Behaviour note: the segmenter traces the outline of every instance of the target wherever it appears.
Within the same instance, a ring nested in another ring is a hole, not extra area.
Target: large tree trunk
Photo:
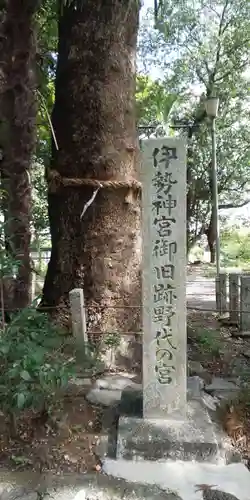
[[[13,307],[22,308],[29,304],[30,296],[31,271],[30,266],[30,243],[31,195],[30,170],[35,143],[36,101],[34,91],[34,66],[36,50],[34,32],[34,15],[39,4],[39,0],[9,0],[6,9],[6,15],[3,26],[3,32],[4,38],[2,55],[4,64],[2,73],[1,104],[1,139],[3,146],[3,159],[1,163],[1,187],[7,191],[4,204],[6,246],[13,259],[19,262],[17,277],[14,288]]]
[[[138,176],[138,143],[136,135],[134,102],[135,84],[135,64],[139,6],[138,0],[111,0],[107,2],[100,0],[85,0],[79,10],[69,7],[63,9],[59,23],[59,49],[56,79],[56,93],[52,121],[59,149],[53,148],[51,168],[59,172],[61,176],[80,179],[117,180],[127,181]],[[48,201],[52,243],[52,251],[44,287],[42,307],[57,308],[68,302],[68,294],[74,287],[83,287],[87,306],[89,332],[136,332],[140,326],[140,247],[141,243],[139,199],[135,196],[128,197],[128,188],[111,189],[103,188],[97,194],[96,198],[81,218],[84,206],[91,197],[95,188],[83,186],[79,187],[62,187],[54,192],[49,191]]]

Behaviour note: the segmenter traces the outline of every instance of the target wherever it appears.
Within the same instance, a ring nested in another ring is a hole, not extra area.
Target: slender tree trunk
[[[4,225],[7,219],[8,205],[6,193],[8,188],[7,181],[7,177],[4,173],[3,168],[4,164],[3,160],[4,152],[4,122],[3,109],[4,99],[3,99],[5,87],[5,77],[6,53],[5,48],[6,38],[5,31],[6,9],[6,2],[3,2],[0,9],[0,52],[1,56],[0,69],[0,151],[0,164],[1,186],[1,212],[2,210]],[[5,249],[8,253],[10,250],[6,236],[6,234],[3,234],[1,244]]]
[[[214,263],[213,264],[215,263],[215,258],[216,254],[215,250],[215,246],[214,242],[209,244],[210,258],[210,263]]]
[[[30,243],[31,195],[30,172],[35,143],[36,102],[34,91],[34,66],[36,49],[34,33],[34,14],[39,5],[39,0],[9,0],[6,9],[6,15],[3,27],[4,41],[4,54],[3,81],[1,101],[2,109],[2,122],[3,158],[1,163],[2,187],[7,190],[4,206],[6,225],[7,248],[19,263],[18,275],[15,281],[14,304],[15,308],[25,307],[29,302],[29,296],[31,280],[30,259]]]
[[[139,7],[137,0],[111,0],[107,2],[100,0],[85,0],[79,10],[70,7],[64,8],[59,23],[59,49],[56,79],[56,95],[52,118],[59,149],[53,148],[51,168],[57,170],[63,177],[88,178],[100,180],[127,180],[138,177],[138,143],[136,135],[134,98],[135,90],[135,62]],[[42,307],[57,308],[68,302],[68,294],[73,287],[84,287],[89,332],[136,332],[140,326],[140,289],[140,214],[139,201],[135,196],[127,197],[129,189],[101,189],[82,217],[83,208],[93,194],[93,187],[63,187],[54,193],[50,192],[48,198],[52,245],[52,251],[44,287]]]
[[[206,232],[208,245],[210,253],[210,263],[215,263],[215,259],[216,255],[215,248],[216,236],[214,224],[214,208],[212,207],[209,225],[207,230]]]

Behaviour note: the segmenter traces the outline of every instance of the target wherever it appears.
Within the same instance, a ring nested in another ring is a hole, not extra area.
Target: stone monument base
[[[194,461],[217,464],[239,461],[240,457],[234,450],[229,439],[211,418],[200,397],[200,391],[196,383],[190,385],[190,382],[196,382],[195,378],[189,381],[189,385],[186,420],[170,419],[142,419],[142,393],[135,391],[124,391],[120,406],[120,411],[117,429],[116,451],[115,455],[117,459],[134,460],[165,461],[173,460],[184,461]]]
[[[179,420],[145,419],[129,417],[120,417],[119,421],[116,459],[122,458],[129,460],[180,460],[184,461],[191,460],[214,463],[221,462],[223,455],[217,438],[215,434],[214,427],[206,411],[197,400],[187,404],[187,419],[184,421]]]
[[[97,454],[103,462],[108,459],[128,461],[170,462],[174,461],[187,462],[193,461],[213,464],[227,464],[241,461],[241,456],[232,446],[231,441],[218,424],[214,410],[206,407],[202,396],[199,377],[189,377],[187,381],[187,408],[185,420],[172,417],[172,419],[143,419],[143,395],[142,390],[127,388],[122,392],[122,396],[118,405],[107,410],[104,414],[102,435],[96,449]]]

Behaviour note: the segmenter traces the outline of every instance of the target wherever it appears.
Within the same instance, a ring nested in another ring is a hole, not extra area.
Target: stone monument
[[[186,176],[185,143],[182,139],[165,138],[161,139],[149,139],[143,143],[142,191],[143,247],[143,391],[128,387],[123,392],[123,396],[116,415],[114,441],[114,454],[107,452],[103,467],[104,472],[118,477],[131,478],[137,483],[142,476],[144,483],[165,484],[165,495],[172,491],[172,498],[183,500],[197,498],[234,500],[243,499],[243,495],[236,497],[223,491],[240,492],[237,484],[241,473],[241,482],[245,478],[245,492],[247,492],[250,479],[249,474],[244,465],[234,469],[235,464],[225,465],[231,461],[239,460],[225,435],[213,421],[206,408],[206,400],[202,391],[199,377],[187,377],[186,368],[186,272]],[[223,474],[227,475],[227,485],[223,484]],[[199,471],[203,471],[203,479],[198,481],[201,476]]]
[[[185,291],[186,283],[186,147],[182,139],[160,139],[143,142],[142,198],[143,248],[143,412],[144,418],[165,418],[173,414],[177,417],[185,418],[186,406],[186,299]]]
[[[140,394],[131,389],[124,390],[118,412],[117,438],[116,443],[116,459],[137,460],[177,460],[186,461],[191,460],[219,463],[228,456],[221,444],[221,435],[216,429],[202,401],[199,377],[187,378],[186,357],[187,346],[186,327],[186,164],[186,145],[182,138],[147,139],[142,145],[143,161],[141,178],[142,182],[143,254],[143,390]]]

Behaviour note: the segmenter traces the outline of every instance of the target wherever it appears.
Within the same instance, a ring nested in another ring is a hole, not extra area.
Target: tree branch
[[[225,209],[240,208],[248,204],[249,202],[250,204],[250,199],[247,200],[241,203],[237,204],[232,203],[226,204],[221,204],[217,207],[220,209]]]
[[[217,48],[215,61],[214,68],[212,72],[209,77],[209,84],[211,88],[212,88],[215,82],[215,77],[217,72],[218,66],[220,60],[221,52],[221,38],[224,20],[226,12],[229,2],[229,0],[226,0],[224,6],[220,20],[218,34],[218,43]]]
[[[232,73],[235,67],[235,64],[231,69],[218,78],[216,80],[215,78],[215,83],[217,83],[223,80]],[[243,61],[245,62],[243,63],[237,68],[239,72],[242,68],[243,69],[247,66],[248,62],[248,59],[247,61]]]
[[[223,9],[220,21],[219,30],[219,37],[221,36],[222,32],[223,26],[226,10],[228,6],[229,2],[229,0],[226,0]]]
[[[229,50],[224,52],[223,56],[226,56],[229,60],[231,56],[231,55],[235,53],[239,50],[239,51],[242,50],[242,47],[249,45],[250,39],[249,37],[244,40],[242,40],[238,43],[233,45]]]

